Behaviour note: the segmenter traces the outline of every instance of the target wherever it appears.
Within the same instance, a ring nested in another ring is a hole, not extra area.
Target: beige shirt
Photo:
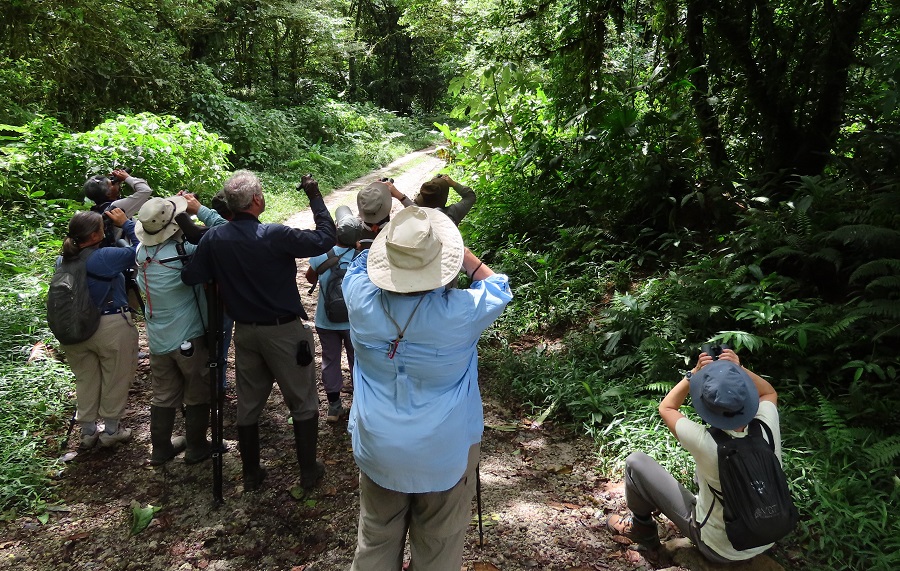
[[[703,543],[725,558],[735,561],[748,559],[769,549],[772,544],[742,551],[736,550],[728,539],[725,528],[722,504],[717,499],[713,505],[713,495],[709,486],[721,491],[718,467],[717,444],[705,425],[697,423],[687,418],[680,418],[675,425],[678,440],[693,457],[696,463],[696,473],[699,491],[695,508],[695,520],[701,524],[712,506],[712,513],[700,532]],[[775,442],[775,453],[781,463],[781,437],[777,407],[771,402],[761,401],[755,418],[759,419],[771,429]],[[724,431],[732,437],[742,438],[746,436],[746,432],[738,432],[728,430]]]

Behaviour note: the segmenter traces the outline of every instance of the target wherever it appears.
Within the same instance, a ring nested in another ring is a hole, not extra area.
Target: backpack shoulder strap
[[[317,275],[321,275],[340,263],[341,259],[346,253],[350,251],[350,247],[345,250],[339,255],[335,253],[333,249],[327,252],[328,259],[318,266],[315,270]]]
[[[699,525],[701,529],[708,521],[711,515],[717,500],[723,502],[724,500],[722,492],[709,485],[708,486],[713,495],[713,499],[703,520]],[[731,437],[722,430],[714,427],[707,427],[707,432],[716,440],[717,448],[731,440]]]
[[[772,450],[774,453],[775,447],[774,436],[770,427],[760,420],[755,418],[749,423],[747,430],[748,430],[748,435],[763,437],[763,433],[765,435],[764,439]]]

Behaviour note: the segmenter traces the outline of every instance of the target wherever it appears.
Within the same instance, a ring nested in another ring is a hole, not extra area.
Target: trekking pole
[[[476,468],[476,499],[478,519],[479,537],[479,547],[483,547],[483,536],[482,513],[481,484],[480,473],[480,461]]]
[[[223,456],[224,450],[223,433],[224,429],[223,424],[225,365],[224,359],[220,357],[223,340],[223,309],[215,281],[210,281],[206,290],[208,315],[207,342],[209,353],[208,367],[210,368],[212,405],[211,412],[212,458],[213,472],[213,499],[214,507],[219,507],[224,503],[223,494]]]
[[[67,447],[76,422],[77,406],[76,409],[73,413],[69,421],[67,430],[65,438],[61,444],[60,450],[65,450]]]

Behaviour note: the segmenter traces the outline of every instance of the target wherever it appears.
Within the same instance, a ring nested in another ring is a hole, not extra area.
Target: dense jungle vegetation
[[[55,343],[43,321],[43,299],[53,258],[86,176],[128,166],[162,195],[186,188],[208,199],[234,167],[261,171],[271,199],[268,220],[276,220],[303,206],[292,186],[308,170],[330,189],[411,150],[445,139],[455,177],[473,186],[480,200],[462,227],[470,247],[511,278],[517,298],[482,344],[482,368],[535,413],[573,425],[598,440],[598,469],[615,475],[628,451],[643,448],[689,483],[688,463],[658,419],[656,405],[709,340],[730,343],[750,368],[771,379],[780,394],[786,470],[804,521],[785,546],[801,552],[810,569],[895,569],[900,567],[900,521],[892,512],[900,499],[900,96],[900,6],[885,0],[774,1],[620,0],[380,0],[131,0],[127,2],[0,0],[0,273],[0,508],[7,519],[22,510],[40,513],[52,498],[51,476],[72,403],[72,380],[65,366],[51,359],[25,365],[35,342]]]

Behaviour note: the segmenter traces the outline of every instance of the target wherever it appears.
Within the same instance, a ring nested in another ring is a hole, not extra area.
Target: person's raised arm
[[[677,435],[675,428],[677,422],[685,416],[680,411],[690,391],[690,379],[686,375],[664,398],[661,402],[658,408],[659,413],[667,427],[673,435]],[[691,375],[695,375],[705,366],[713,361],[712,357],[708,355],[705,352],[700,354],[696,365],[691,371]]]
[[[465,248],[462,267],[466,274],[472,282],[483,280],[495,273],[491,268],[487,266],[467,248]]]

